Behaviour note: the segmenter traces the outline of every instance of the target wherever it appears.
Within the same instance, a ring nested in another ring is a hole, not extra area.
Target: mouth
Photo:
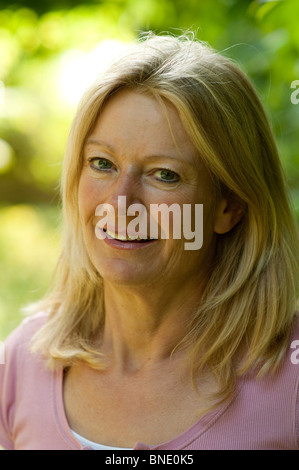
[[[105,244],[114,249],[123,250],[129,252],[133,250],[145,249],[155,244],[160,239],[156,238],[152,238],[148,236],[144,233],[138,236],[134,233],[128,234],[126,229],[118,232],[119,233],[115,233],[115,229],[111,230],[111,228],[108,229],[107,225],[101,227],[97,224],[95,227],[95,234],[98,239],[103,241]]]
[[[123,234],[117,233],[117,234],[111,231],[106,228],[101,229],[106,233],[108,238],[112,239],[117,240],[124,243],[129,242],[133,243],[131,242],[143,243],[158,240],[155,238],[148,237],[146,236],[142,236],[142,237],[135,235],[137,236],[132,235],[130,236]]]

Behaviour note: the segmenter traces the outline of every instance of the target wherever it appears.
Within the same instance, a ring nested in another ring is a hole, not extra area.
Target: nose
[[[129,167],[121,172],[117,178],[112,184],[109,193],[108,197],[106,199],[106,203],[110,204],[114,209],[116,215],[121,216],[126,215],[127,209],[129,206],[135,203],[141,203],[141,198],[140,200],[141,193],[140,176],[137,170],[132,167]]]

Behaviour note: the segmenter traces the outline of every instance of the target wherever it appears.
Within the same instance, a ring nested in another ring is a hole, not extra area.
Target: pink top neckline
[[[180,450],[190,444],[211,427],[233,403],[237,396],[239,394],[244,383],[244,379],[240,378],[237,383],[236,389],[232,396],[224,403],[219,405],[213,410],[199,419],[196,423],[179,435],[169,440],[157,445],[149,445],[145,443],[137,441],[132,450],[162,450],[173,449]],[[69,441],[77,448],[87,450],[88,448],[82,446],[74,436],[69,425],[66,415],[63,396],[63,369],[61,368],[54,372],[52,385],[53,387],[52,401],[55,420],[59,433],[64,440]]]

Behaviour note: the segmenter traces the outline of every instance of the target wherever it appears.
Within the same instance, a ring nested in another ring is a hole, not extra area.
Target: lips
[[[114,249],[123,250],[129,252],[133,250],[145,249],[148,247],[153,245],[158,242],[158,239],[141,239],[139,240],[126,237],[125,236],[123,240],[116,238],[120,234],[111,233],[111,235],[99,227],[96,227],[96,237],[101,240],[107,245]]]
[[[102,229],[107,234],[108,238],[111,238],[125,243],[126,242],[138,242],[142,243],[143,242],[147,242],[156,239],[149,237],[146,236],[148,235],[144,235],[140,236],[135,234],[135,233],[131,235],[130,236],[125,233],[117,233],[113,232],[106,227]]]

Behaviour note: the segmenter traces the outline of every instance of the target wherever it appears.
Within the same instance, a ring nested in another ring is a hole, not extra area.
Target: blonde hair
[[[219,398],[223,400],[233,392],[237,375],[256,368],[260,376],[277,367],[287,348],[287,342],[296,309],[298,265],[298,235],[274,138],[264,111],[256,92],[245,74],[229,59],[219,54],[207,45],[186,36],[179,37],[150,35],[112,65],[83,96],[68,137],[62,179],[62,190],[64,231],[62,252],[57,267],[58,278],[54,288],[34,309],[49,311],[48,321],[35,337],[34,350],[41,350],[53,368],[58,365],[68,366],[78,360],[86,361],[93,368],[103,368],[102,356],[94,347],[94,339],[104,322],[103,281],[88,258],[78,214],[78,186],[82,165],[82,151],[85,141],[108,98],[122,88],[137,90],[171,102],[177,109],[184,125],[214,181],[216,190],[238,199],[246,208],[242,219],[229,233],[217,236],[217,251],[212,270],[201,306],[190,319],[190,330],[183,343],[189,347],[192,360],[191,372],[194,377],[207,368],[214,373],[220,384]],[[236,367],[236,355],[242,345],[246,347],[247,354],[240,368]]]

